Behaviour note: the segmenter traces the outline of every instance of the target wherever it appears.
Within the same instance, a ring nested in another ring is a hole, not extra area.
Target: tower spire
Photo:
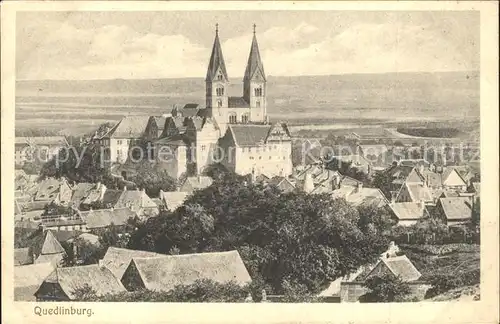
[[[257,40],[256,35],[256,26],[257,25],[253,24],[253,37],[249,56],[245,72],[244,80],[248,80],[252,79],[256,71],[260,71],[262,76],[265,81],[265,76],[263,64],[261,59]]]
[[[225,80],[228,80],[226,69],[219,38],[219,30],[217,22],[215,32],[216,32],[211,55],[207,71],[206,81],[211,81],[215,79],[217,71],[221,72]]]

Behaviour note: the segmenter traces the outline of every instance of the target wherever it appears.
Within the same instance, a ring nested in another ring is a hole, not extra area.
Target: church
[[[201,109],[195,104],[188,104],[181,108],[177,107],[172,110],[172,116],[166,118],[163,129],[157,140],[153,141],[156,160],[161,168],[166,170],[173,177],[201,175],[208,166],[215,163],[220,163],[233,172],[243,175],[251,174],[255,176],[263,175],[270,178],[276,176],[287,176],[292,173],[291,150],[291,137],[286,123],[270,123],[267,113],[267,81],[254,27],[248,60],[244,75],[241,96],[232,96],[228,93],[230,82],[225,63],[219,36],[218,26],[216,24],[215,37],[205,79],[206,107]]]

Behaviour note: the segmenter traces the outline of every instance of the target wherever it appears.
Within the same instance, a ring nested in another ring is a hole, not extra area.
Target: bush
[[[476,269],[476,270],[464,272],[458,272],[446,274],[436,275],[430,279],[430,284],[433,286],[426,292],[426,298],[431,298],[435,296],[456,288],[464,286],[471,286],[480,283],[480,269]]]
[[[384,275],[382,276],[376,276],[368,278],[365,282],[365,286],[371,291],[360,297],[360,302],[400,302],[407,301],[411,291],[409,285],[401,280],[399,277],[395,277],[391,275]]]
[[[74,291],[76,295],[75,301],[91,301],[114,302],[135,302],[139,301],[154,302],[245,302],[249,294],[250,290],[248,285],[242,287],[234,282],[220,283],[206,279],[196,280],[193,284],[185,285],[179,285],[167,292],[154,291],[148,290],[141,290],[133,292],[124,292],[116,294],[109,294],[102,296],[96,296],[95,292],[86,287]]]

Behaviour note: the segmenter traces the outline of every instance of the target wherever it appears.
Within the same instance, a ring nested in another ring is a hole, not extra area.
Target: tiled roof
[[[57,179],[51,178],[50,178],[41,182],[38,187],[37,194],[36,192],[35,200],[51,200],[55,199],[59,190],[61,183],[61,181]]]
[[[418,280],[421,276],[420,272],[416,269],[412,262],[404,255],[400,256],[385,258],[381,258],[381,262],[384,262],[392,273],[397,276],[401,277],[402,281],[413,281]]]
[[[189,192],[192,190],[200,190],[210,186],[213,182],[213,179],[207,176],[196,176],[194,177],[187,177],[185,181],[181,186],[181,189],[190,190],[186,192]]]
[[[39,211],[43,211],[45,207],[49,202],[47,201],[34,201],[32,202],[27,202],[23,204],[21,204],[21,208],[24,212]]]
[[[356,190],[347,195],[346,201],[356,206],[373,204],[379,207],[381,207],[389,203],[383,193],[379,189],[375,188],[360,188]]]
[[[209,63],[206,77],[206,81],[210,81],[214,80],[217,76],[216,75],[217,71],[220,70],[225,80],[228,80],[228,77],[224,60],[218,34],[217,32],[216,34]]]
[[[209,279],[221,283],[233,281],[240,285],[244,285],[251,282],[250,276],[238,252],[234,250],[235,251],[192,254],[166,256],[151,258],[133,258],[130,264],[134,263],[140,274],[146,289],[162,291],[168,291],[172,289],[177,285],[189,285],[200,279]]]
[[[234,140],[238,146],[258,146],[264,144],[267,137],[271,128],[271,125],[253,125],[250,124],[246,125],[229,125],[229,128],[233,135]]]
[[[48,283],[58,283],[65,294],[71,299],[75,299],[74,290],[88,285],[95,291],[98,296],[106,294],[114,294],[126,291],[119,279],[117,279],[109,269],[104,266],[95,264],[91,265],[60,268],[55,269],[44,281]]]
[[[104,206],[111,208],[111,207],[115,207],[119,199],[123,192],[122,190],[107,189],[104,194],[103,197],[102,202]]]
[[[32,264],[34,260],[33,259],[33,255],[30,248],[26,247],[27,248],[20,248],[14,249],[14,266],[20,266],[30,264]]]
[[[412,202],[403,202],[399,203],[392,203],[389,205],[391,209],[399,220],[417,220],[422,218],[426,216],[426,211],[425,207],[421,204]]]
[[[111,129],[107,136],[115,138],[139,138],[143,136],[144,132],[149,120],[149,116],[145,115],[137,115],[135,116],[127,116],[122,119],[113,129]]]
[[[35,260],[35,264],[48,263],[50,263],[54,265],[60,266],[62,262],[64,259],[64,253],[58,253],[56,254],[43,254],[39,255],[37,259]]]
[[[120,197],[116,203],[115,208],[121,208],[130,207],[133,211],[136,208],[152,208],[157,206],[146,193],[142,190],[125,190]]]
[[[35,301],[36,299],[34,295],[42,283],[55,269],[55,265],[48,263],[42,263],[38,264],[34,264],[19,266],[14,268],[14,301]]]
[[[171,211],[173,211],[182,205],[190,193],[186,192],[162,192],[164,191],[160,192],[160,198],[168,209]]]
[[[93,210],[79,213],[85,222],[88,229],[91,229],[107,227],[113,224],[117,226],[126,225],[129,219],[134,218],[138,215],[129,208],[115,208],[113,209],[105,209]]]
[[[158,257],[164,255],[156,253],[145,251],[125,249],[121,248],[113,247],[109,247],[106,252],[102,260],[103,265],[105,265],[114,274],[116,278],[121,279],[126,269],[129,265],[132,258]]]
[[[470,219],[472,214],[472,208],[471,201],[469,197],[451,197],[447,198],[440,198],[439,201],[442,209],[445,215],[448,220],[461,220]]]
[[[157,126],[160,131],[164,129],[166,120],[167,117],[163,116],[153,116],[153,118]]]
[[[430,192],[428,187],[424,185],[416,183],[406,183],[405,186],[407,187],[411,197],[414,202],[420,202],[418,201],[428,202],[433,201],[433,198],[431,193]]]
[[[52,232],[51,230],[47,230],[46,233],[44,242],[41,250],[41,254],[53,254],[64,253],[65,251],[61,244],[60,243],[56,238]]]
[[[189,145],[190,141],[189,140],[185,134],[177,134],[169,137],[163,138],[162,138],[154,142],[155,145],[167,145],[172,146],[170,145],[177,146],[184,146]]]
[[[54,146],[64,146],[68,145],[68,144],[65,137],[63,136],[44,136],[40,137],[16,137],[15,139],[15,143],[18,144],[41,145]]]
[[[250,107],[249,103],[242,97],[236,97],[230,96],[232,97],[228,97],[228,104],[229,108],[246,108]]]
[[[71,204],[75,205],[76,206],[80,206],[80,205],[90,192],[95,185],[92,183],[78,183],[73,189],[73,194],[71,200]]]

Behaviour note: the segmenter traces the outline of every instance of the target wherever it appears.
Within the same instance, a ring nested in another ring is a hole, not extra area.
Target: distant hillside
[[[402,122],[408,121],[479,120],[479,77],[477,72],[452,72],[450,73],[398,73],[286,77],[268,77],[268,113],[272,120],[285,120],[292,123],[309,124],[342,123],[346,121],[362,124],[368,120],[374,120]],[[118,120],[125,114],[161,114],[169,111],[174,104],[196,103],[205,106],[205,87],[203,78],[185,78],[181,79],[117,80],[63,80],[17,81],[16,88],[16,127],[54,127],[50,125],[63,123],[68,127],[72,128],[69,122],[88,127],[107,120]],[[228,92],[230,96],[242,96],[242,78],[231,78],[232,83]]]

